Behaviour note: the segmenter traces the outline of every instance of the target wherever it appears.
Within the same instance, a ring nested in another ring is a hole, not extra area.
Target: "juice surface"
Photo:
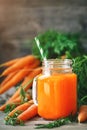
[[[48,76],[44,77],[46,76],[41,76],[38,78],[38,82],[37,87],[38,87],[37,91],[38,95],[37,99],[38,101],[38,114],[44,118],[49,119],[57,119],[63,117],[65,117],[71,114],[75,114],[77,109],[77,79],[76,74],[72,73],[68,73],[64,74],[60,74]]]

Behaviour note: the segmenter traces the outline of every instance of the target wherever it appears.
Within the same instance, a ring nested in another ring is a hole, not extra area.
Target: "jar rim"
[[[43,60],[42,64],[43,62],[43,64],[45,63],[54,64],[52,63],[57,64],[72,64],[72,60],[70,59],[59,59],[55,58],[57,59],[47,59]]]

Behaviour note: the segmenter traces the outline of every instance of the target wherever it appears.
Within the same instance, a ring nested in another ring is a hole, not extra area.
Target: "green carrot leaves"
[[[47,128],[51,129],[49,128],[59,127],[68,123],[71,123],[70,119],[67,117],[68,118],[64,118],[57,120],[56,120],[50,123],[46,124],[38,124],[35,128],[37,129],[43,128]]]
[[[39,40],[40,46],[40,48],[42,48],[46,58],[48,59],[49,58],[58,58],[63,55],[66,55],[68,59],[69,58],[70,58],[74,57],[79,56],[84,53],[85,53],[85,52],[81,44],[80,43],[79,36],[80,38],[79,34],[62,33],[61,33],[54,30],[50,30],[45,32],[41,34],[40,34],[37,36],[35,37]],[[38,47],[35,40],[32,41],[34,41],[33,44],[34,42],[33,47],[33,54],[37,56],[42,60],[43,60]]]
[[[17,120],[17,116],[22,112],[20,111],[16,111],[12,117],[11,117],[7,115],[5,118],[5,120],[4,120],[6,125],[13,125],[13,126],[18,124],[23,125],[25,124],[21,121]]]
[[[80,105],[83,104],[87,103],[87,98],[84,99],[86,100],[82,100],[84,96],[85,98],[87,95],[87,56],[86,55],[82,55],[82,56],[74,58],[73,61],[73,70],[77,75],[78,83],[77,81],[78,89],[77,87],[78,91],[78,101]]]

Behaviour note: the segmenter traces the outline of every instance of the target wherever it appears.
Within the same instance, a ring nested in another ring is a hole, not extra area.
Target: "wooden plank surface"
[[[42,119],[44,118],[36,117],[30,120],[25,123],[25,126],[14,126],[6,125],[4,124],[4,120],[5,114],[1,112],[0,113],[0,130],[35,130],[35,124],[45,124],[50,122],[47,120]],[[82,124],[78,123],[73,123],[59,127],[51,129],[54,130],[78,130],[76,129],[83,130],[87,130],[87,123]],[[47,129],[39,129],[42,130],[49,130]]]

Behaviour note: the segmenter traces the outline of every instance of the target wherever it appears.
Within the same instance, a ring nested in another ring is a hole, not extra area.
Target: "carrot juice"
[[[37,92],[38,110],[38,114],[42,117],[46,119],[56,119],[68,116],[71,114],[75,114],[77,110],[77,77],[75,73],[73,73],[70,65],[66,66],[63,66],[67,63],[61,63],[64,65],[61,67],[57,62],[55,66],[53,66],[51,65],[55,63],[53,62],[52,62],[50,67],[45,66],[47,67],[44,70],[43,74],[37,79]],[[63,60],[62,62],[64,62]],[[69,60],[68,62],[70,62]],[[56,65],[58,64],[58,66]],[[59,66],[59,70],[58,68]]]

